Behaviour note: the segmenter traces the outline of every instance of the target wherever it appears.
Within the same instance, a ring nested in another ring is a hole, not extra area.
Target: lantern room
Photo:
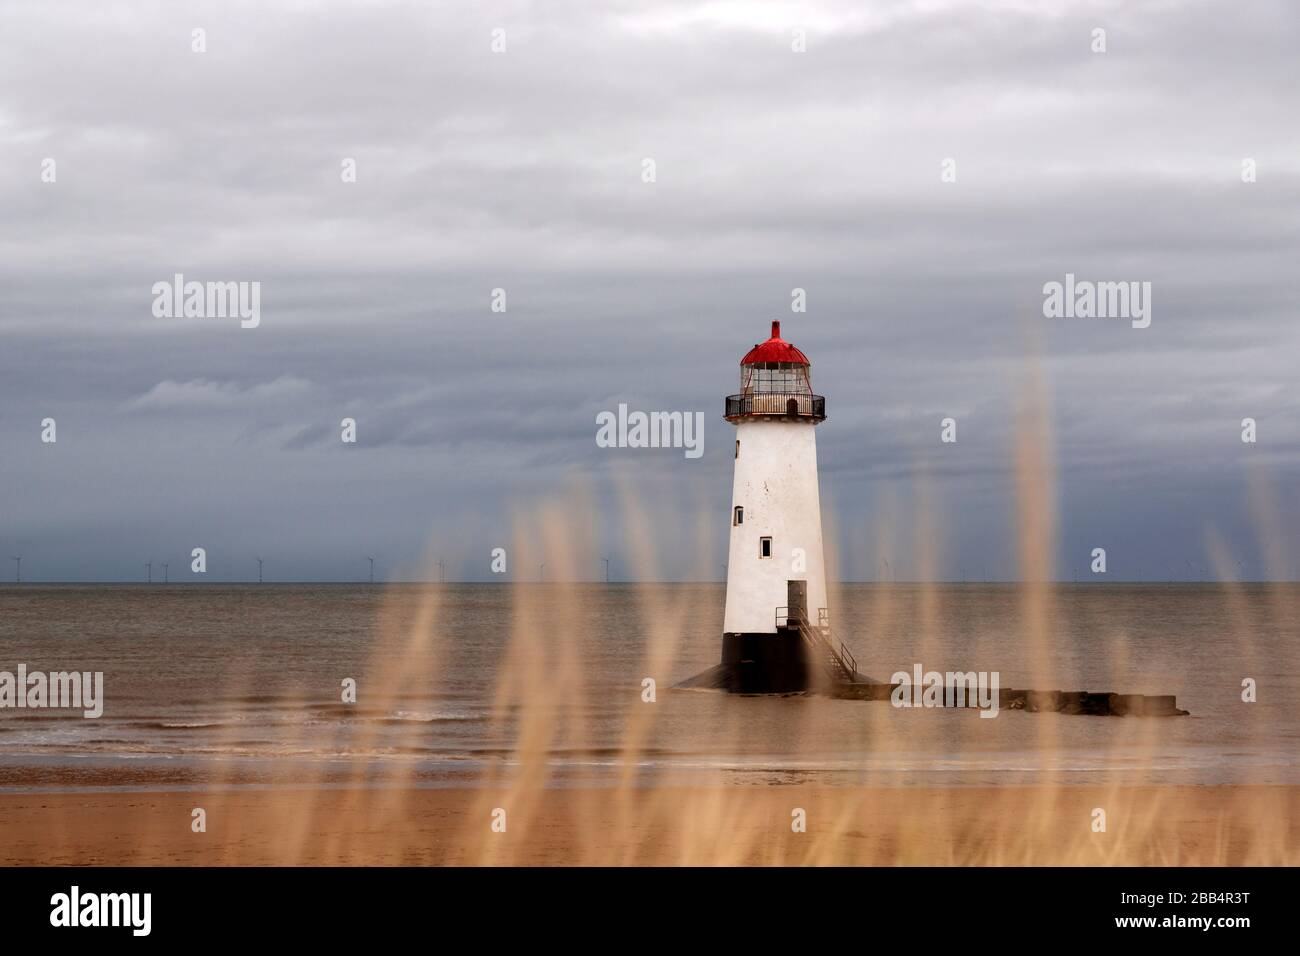
[[[767,341],[755,345],[741,360],[740,394],[727,396],[725,418],[732,422],[756,418],[774,418],[786,420],[806,420],[814,424],[825,420],[825,398],[812,393],[809,360],[797,347],[781,338],[779,321],[773,321],[771,335]]]

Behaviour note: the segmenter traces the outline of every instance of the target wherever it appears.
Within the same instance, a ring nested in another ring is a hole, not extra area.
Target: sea
[[[673,686],[719,662],[724,585],[601,583],[511,584],[0,585],[0,672],[103,672],[103,714],[95,719],[70,710],[0,708],[0,789],[14,791],[311,786],[473,786],[485,777],[536,769],[555,787],[604,784],[766,786],[807,781],[828,786],[1016,786],[1026,784],[1300,784],[1300,586],[1293,584],[843,584],[831,597],[835,638],[850,648],[861,672],[884,681],[897,671],[996,672],[1001,687],[1176,695],[1183,717],[1104,717],[1002,710],[991,720],[972,710],[894,707],[889,701],[840,700],[810,695],[742,696]]]

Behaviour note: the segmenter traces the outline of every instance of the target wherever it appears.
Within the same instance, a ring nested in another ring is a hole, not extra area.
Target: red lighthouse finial
[[[772,320],[771,325],[771,337],[766,341],[755,345],[741,360],[742,365],[777,363],[806,366],[810,364],[806,356],[792,344],[781,339],[780,320]]]

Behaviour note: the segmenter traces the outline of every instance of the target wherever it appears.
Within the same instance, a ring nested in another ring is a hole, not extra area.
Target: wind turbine
[[[147,582],[152,584],[152,561],[146,561],[145,565],[147,569]]]
[[[263,583],[263,559],[256,557],[259,569],[258,583],[261,584]]]
[[[372,586],[374,582],[374,556],[367,556],[367,560],[369,561],[369,582]]]
[[[16,568],[15,583],[21,583],[21,556],[15,556],[11,559],[16,562]]]
[[[440,558],[437,563],[439,568],[440,576],[440,584],[445,583],[445,568],[444,561]]]
[[[609,584],[610,576],[610,559],[606,557],[601,558],[605,565],[605,582]]]
[[[163,569],[164,573],[164,584],[168,583],[168,562],[162,562],[161,565]]]

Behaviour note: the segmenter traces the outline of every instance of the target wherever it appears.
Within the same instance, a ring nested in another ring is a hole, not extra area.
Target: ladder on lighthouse
[[[852,684],[857,681],[856,660],[846,645],[836,640],[830,625],[827,609],[819,608],[817,625],[812,624],[798,608],[778,607],[776,611],[776,626],[780,628],[797,627],[810,649],[814,661],[821,665],[833,682],[839,684]]]

